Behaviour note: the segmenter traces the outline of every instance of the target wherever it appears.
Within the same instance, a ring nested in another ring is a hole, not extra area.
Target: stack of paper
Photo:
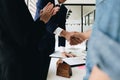
[[[76,52],[71,54],[75,54],[76,56],[77,57],[64,58],[62,57],[61,53],[57,51],[57,52],[54,53],[49,56],[55,58],[60,58],[65,62],[71,66],[75,66],[84,65],[86,61],[86,53],[82,52],[77,52],[79,53]]]
[[[84,65],[86,61],[85,57],[72,57],[70,58],[66,58],[62,59],[62,60],[71,66],[75,66]]]

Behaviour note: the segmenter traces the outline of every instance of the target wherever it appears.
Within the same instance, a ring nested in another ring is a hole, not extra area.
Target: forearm
[[[64,30],[62,30],[62,32],[60,34],[61,37],[67,38],[67,34],[68,36],[69,34],[70,33]]]
[[[92,30],[89,30],[83,33],[83,34],[85,38],[85,39],[89,39],[90,35],[91,37]]]

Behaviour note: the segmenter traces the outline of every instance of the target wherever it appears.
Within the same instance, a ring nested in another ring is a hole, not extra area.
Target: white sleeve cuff
[[[64,30],[62,28],[58,27],[54,32],[54,34],[60,36],[60,33]]]
[[[59,48],[60,52],[65,52],[65,47],[61,46]]]

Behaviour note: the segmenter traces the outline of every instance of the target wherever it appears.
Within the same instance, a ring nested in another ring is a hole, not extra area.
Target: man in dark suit
[[[0,80],[44,80],[46,79],[42,79],[43,72],[45,68],[44,69],[44,65],[47,63],[43,63],[44,60],[48,60],[47,59],[46,57],[43,58],[43,56],[48,56],[50,54],[46,54],[39,52],[38,48],[38,44],[41,39],[45,32],[46,34],[45,24],[51,17],[53,13],[53,4],[49,3],[48,4],[43,10],[41,13],[41,16],[35,23],[31,16],[27,7],[24,2],[24,0],[0,0]]]
[[[53,16],[49,21],[46,26],[48,31],[48,34],[47,32],[45,37],[44,35],[44,39],[47,39],[45,40],[44,41],[44,42],[42,42],[46,49],[47,48],[47,50],[52,50],[50,51],[51,53],[50,54],[54,52],[55,46],[55,34],[61,37],[59,37],[58,46],[62,48],[62,49],[61,53],[62,51],[64,55],[65,49],[64,51],[65,43],[65,38],[60,35],[63,30],[65,31],[65,27],[66,19],[67,8],[61,3],[63,3],[67,0],[38,0],[37,4],[37,8],[35,17],[35,21],[39,16],[38,14],[40,13],[40,9],[41,11],[42,9],[49,1],[53,3],[55,5],[53,6],[58,6],[58,4],[60,8],[56,15]],[[47,45],[48,45],[48,43],[45,42],[48,42],[49,42],[49,47],[48,49]],[[71,34],[73,34],[69,32],[69,36]]]
[[[45,5],[49,2],[53,3],[56,7],[55,9],[58,7],[60,7],[59,11],[55,14],[57,15],[52,16],[52,17],[48,22],[46,25],[46,28],[48,31],[42,39],[41,38],[40,44],[41,44],[43,45],[39,45],[39,50],[45,54],[50,54],[54,52],[55,48],[55,34],[60,35],[62,31],[66,31],[65,30],[66,17],[67,9],[62,3],[63,3],[67,0],[55,0],[57,1],[53,0],[38,0],[37,4],[37,8],[36,13],[34,20],[38,19],[40,13],[40,9],[41,11]],[[59,37],[59,46],[64,48],[65,46],[65,38],[63,37]],[[47,63],[45,67],[48,67],[49,66],[49,62],[45,61],[43,62]],[[45,70],[44,73],[47,73],[48,71],[49,70]],[[63,54],[65,54],[64,51],[64,49],[62,50]],[[50,58],[48,55],[48,59],[50,60]],[[46,74],[47,75],[43,77],[45,77],[48,75]],[[71,34],[70,32],[69,35]]]

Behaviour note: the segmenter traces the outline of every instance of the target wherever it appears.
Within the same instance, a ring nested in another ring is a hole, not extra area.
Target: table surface
[[[49,69],[48,73],[47,80],[83,80],[83,78],[85,74],[85,68],[78,66],[80,67],[76,66],[78,67],[72,67],[72,74],[71,78],[67,78],[59,76],[56,75],[56,63],[58,59],[59,58],[51,58],[50,66]]]

